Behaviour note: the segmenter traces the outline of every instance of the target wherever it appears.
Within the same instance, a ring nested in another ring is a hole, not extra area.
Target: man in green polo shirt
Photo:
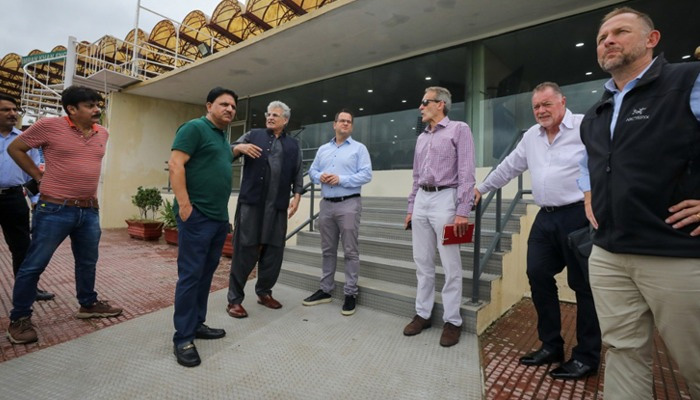
[[[218,265],[229,226],[228,205],[231,189],[233,156],[225,130],[235,116],[237,96],[232,90],[216,87],[208,93],[206,106],[207,112],[206,116],[186,122],[177,131],[168,165],[171,183],[175,196],[175,210],[178,228],[178,280],[175,292],[174,317],[175,334],[173,338],[175,355],[179,364],[188,367],[198,366],[201,361],[193,341],[195,339],[217,339],[225,336],[225,330],[212,328],[204,324],[206,318],[208,297],[213,275]]]

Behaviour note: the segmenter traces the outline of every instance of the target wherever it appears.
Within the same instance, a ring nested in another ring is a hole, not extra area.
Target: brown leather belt
[[[96,198],[82,199],[62,199],[54,198],[41,194],[40,196],[40,200],[49,203],[63,205],[70,207],[89,208],[99,209],[98,201]]]

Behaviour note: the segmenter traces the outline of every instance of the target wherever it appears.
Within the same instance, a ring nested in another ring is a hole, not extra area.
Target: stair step
[[[389,259],[378,257],[361,257],[359,276],[368,278],[388,281],[413,287],[417,287],[416,268],[415,262]],[[316,275],[321,276],[322,260],[322,254],[319,248],[303,246],[294,246],[286,249],[285,253],[290,252],[289,256],[285,257],[285,261],[301,264],[317,270]],[[483,272],[479,280],[479,288],[481,299],[490,300],[491,285],[494,280],[499,279],[498,275]],[[463,296],[472,297],[473,271],[465,268],[462,273]],[[443,267],[436,266],[435,279],[437,288],[443,287],[445,279]],[[339,253],[336,271],[344,274],[344,261],[341,253]]]
[[[360,260],[371,260],[373,256],[381,262],[390,263],[394,260],[413,262],[413,247],[411,241],[368,237],[358,237]],[[320,252],[321,246],[319,232],[301,232],[297,234],[297,246],[303,246],[314,249]],[[486,273],[497,275],[501,273],[501,260],[503,256],[504,252],[494,252],[487,264],[482,270]],[[473,268],[474,249],[472,244],[461,245],[460,252],[463,269],[469,270]],[[436,249],[434,260],[436,264],[441,266],[441,261]],[[295,247],[288,247],[287,252]],[[483,247],[481,253],[486,252]]]
[[[358,305],[367,307],[409,318],[415,316],[415,298],[416,292],[415,287],[399,284],[392,282],[364,277],[361,275],[358,280],[359,294],[357,300]],[[318,269],[297,263],[285,261],[278,282],[305,290],[310,294],[318,290],[318,282],[320,274]],[[472,333],[476,333],[476,316],[479,309],[487,303],[476,305],[471,304],[468,298],[464,298],[460,310],[463,320],[462,330]],[[436,293],[435,303],[432,315],[432,323],[438,327],[443,325],[442,317],[443,311],[440,293]],[[343,299],[344,273],[336,271],[334,278],[336,286],[331,295],[337,299]],[[397,327],[398,332],[404,327]]]

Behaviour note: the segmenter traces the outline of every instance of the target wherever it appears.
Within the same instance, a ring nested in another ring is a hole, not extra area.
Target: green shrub
[[[157,188],[144,188],[139,185],[136,195],[132,196],[132,202],[139,210],[141,218],[145,220],[156,220],[156,214],[163,202],[160,192]],[[148,218],[148,212],[151,211],[151,218]]]
[[[163,204],[163,209],[161,212],[161,219],[163,222],[165,228],[176,228],[177,226],[176,217],[173,204],[167,198]]]

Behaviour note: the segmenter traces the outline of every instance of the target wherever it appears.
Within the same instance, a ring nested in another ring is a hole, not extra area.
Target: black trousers
[[[30,244],[29,208],[22,193],[13,193],[9,194],[0,194],[0,225],[6,242],[12,255],[13,273],[16,276],[20,266],[24,260]]]
[[[568,247],[567,238],[569,233],[588,224],[583,205],[547,212],[542,208],[535,219],[528,241],[527,272],[532,293],[532,297],[538,316],[538,334],[544,348],[553,351],[564,351],[564,341],[561,335],[561,320],[559,299],[555,276],[568,266],[568,285],[576,293],[577,307],[576,327],[578,344],[572,350],[572,358],[596,368],[600,363],[601,334],[591,290],[585,275],[586,271],[579,263],[572,250]]]

